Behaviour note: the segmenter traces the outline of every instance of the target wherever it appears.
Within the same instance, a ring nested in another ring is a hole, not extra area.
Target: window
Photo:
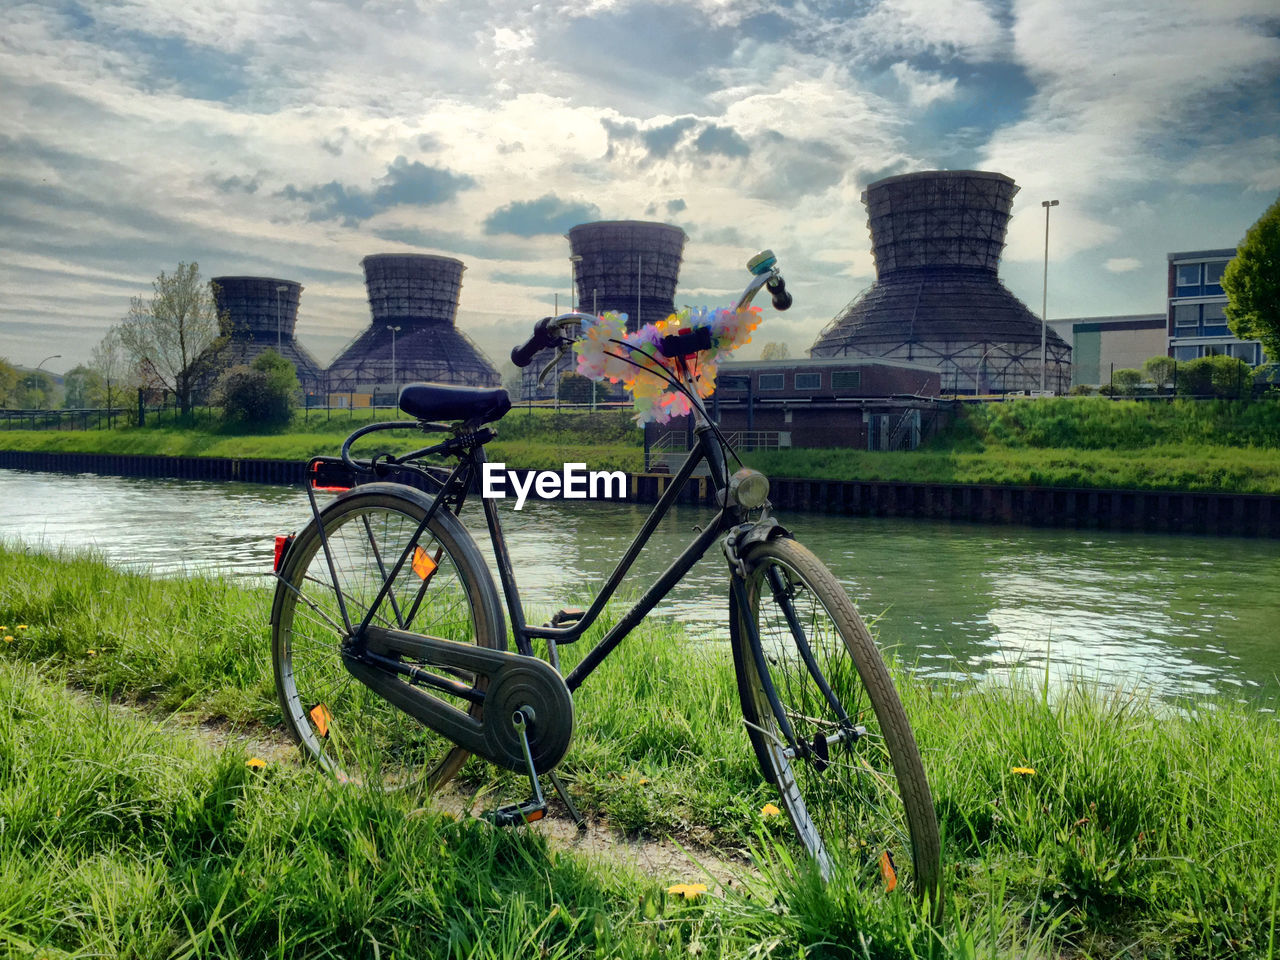
[[[1204,281],[1206,285],[1213,285],[1220,286],[1222,275],[1227,264],[1227,261],[1219,261],[1204,264]]]
[[[1173,307],[1173,313],[1175,329],[1175,335],[1182,336],[1190,336],[1195,334],[1199,321],[1200,308],[1198,304],[1178,304]]]
[[[1199,347],[1193,345],[1189,346],[1174,346],[1174,357],[1175,361],[1184,362],[1197,359],[1199,354]]]
[[[821,388],[821,373],[815,372],[795,373],[795,390],[816,390]]]
[[[1230,345],[1229,350],[1231,355],[1251,365],[1258,365],[1257,353],[1258,345],[1254,343],[1239,343]]]
[[[783,390],[785,386],[785,374],[778,373],[778,374],[759,374],[758,388],[762,391]]]
[[[1202,336],[1222,336],[1231,335],[1225,316],[1224,303],[1205,303],[1203,307],[1203,325]]]
[[[861,371],[832,371],[832,390],[837,393],[843,391],[856,391],[861,389]]]
[[[1195,263],[1193,264],[1180,264],[1176,266],[1176,286],[1181,287],[1198,287],[1200,284],[1200,278],[1201,264]]]

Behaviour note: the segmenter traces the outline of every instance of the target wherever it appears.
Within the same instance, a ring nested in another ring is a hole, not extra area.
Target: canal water
[[[1163,697],[1212,693],[1274,705],[1280,693],[1280,546],[1275,541],[958,524],[934,521],[793,514],[781,518],[794,534],[826,561],[874,625],[882,646],[891,648],[921,676],[995,681],[1020,668],[1151,690]],[[304,491],[281,487],[172,480],[77,476],[0,470],[0,540],[97,551],[115,564],[162,574],[210,570],[265,579],[270,569],[274,536],[301,528],[310,514]],[[530,501],[517,513],[507,500],[501,510],[525,604],[540,613],[572,601],[581,605],[609,572],[648,511],[643,505]],[[714,643],[726,635],[727,595],[723,558],[713,549],[656,612],[677,619],[695,636]],[[679,507],[666,520],[623,585],[637,595],[659,573],[709,514],[703,508]],[[463,515],[492,564],[479,510],[469,508]]]

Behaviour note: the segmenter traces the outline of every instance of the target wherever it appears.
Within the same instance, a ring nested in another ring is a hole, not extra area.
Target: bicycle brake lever
[[[545,365],[538,377],[537,384],[540,388],[552,370],[556,368],[569,351],[569,346],[562,344],[557,350],[555,355],[549,363]]]

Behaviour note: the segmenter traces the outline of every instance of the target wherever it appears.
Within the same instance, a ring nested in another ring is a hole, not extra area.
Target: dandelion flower
[[[267,765],[265,760],[256,756],[250,758],[246,761],[246,765],[252,769],[257,770],[261,770]]]
[[[24,624],[20,624],[15,627],[19,631],[25,631],[28,629],[28,625]]]
[[[97,653],[96,649],[91,648],[87,650],[87,655],[90,657],[96,657]]]
[[[692,900],[696,899],[707,891],[707,885],[700,883],[680,883],[667,888],[667,893],[671,895],[682,896],[687,900]]]
[[[14,641],[14,637],[11,635],[5,635],[3,640],[7,643],[11,643]]]
[[[1035,768],[1020,766],[1016,766],[1011,768],[1012,773],[1021,775],[1030,776],[1035,774]]]
[[[640,785],[645,785],[650,782],[648,778],[641,778],[636,782]]]
[[[765,804],[761,809],[761,814],[767,817],[772,817],[780,815],[781,811],[779,807],[770,802]]]

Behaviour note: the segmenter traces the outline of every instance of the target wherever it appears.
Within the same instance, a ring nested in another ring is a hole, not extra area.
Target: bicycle
[[[644,327],[642,345],[617,321],[573,312],[539,320],[530,339],[511,353],[518,366],[527,366],[539,350],[557,347],[556,361],[575,342],[585,369],[588,340],[597,348],[592,360],[666,385],[658,402],[693,413],[696,443],[588,608],[563,608],[541,626],[527,621],[494,498],[481,499],[506,611],[479,550],[457,516],[486,464],[485,445],[511,404],[504,389],[411,384],[400,393],[400,408],[415,420],[373,423],[351,433],[337,458],[316,457],[307,466],[312,520],[300,534],[278,540],[272,624],[272,665],[286,726],[308,755],[341,781],[372,779],[388,789],[420,776],[431,790],[450,780],[471,752],[530,778],[530,798],[491,812],[495,823],[533,822],[547,811],[540,778],[548,778],[577,822],[582,818],[555,770],[571,744],[574,719],[573,693],[717,540],[729,572],[729,636],[744,724],[763,777],[774,786],[801,843],[825,879],[836,869],[856,869],[889,891],[902,886],[938,904],[940,843],[931,796],[916,744],[891,679],[857,610],[834,576],[770,514],[767,478],[745,466],[729,474],[729,459],[737,456],[701,402],[709,393],[707,364],[718,335],[714,323],[665,332]],[[567,675],[561,673],[558,647],[575,642],[591,627],[694,471],[705,463],[720,509],[664,572]],[[748,264],[752,277],[736,307],[717,313],[729,327],[759,313],[750,302],[765,287],[779,310],[792,300],[772,254],[766,251]],[[399,456],[351,457],[352,443],[373,431],[408,427],[451,434],[441,442]],[[447,475],[420,462],[431,455],[457,461]],[[321,510],[316,489],[340,493]],[[546,660],[534,656],[533,641],[546,642]],[[508,650],[507,617],[516,650]]]

